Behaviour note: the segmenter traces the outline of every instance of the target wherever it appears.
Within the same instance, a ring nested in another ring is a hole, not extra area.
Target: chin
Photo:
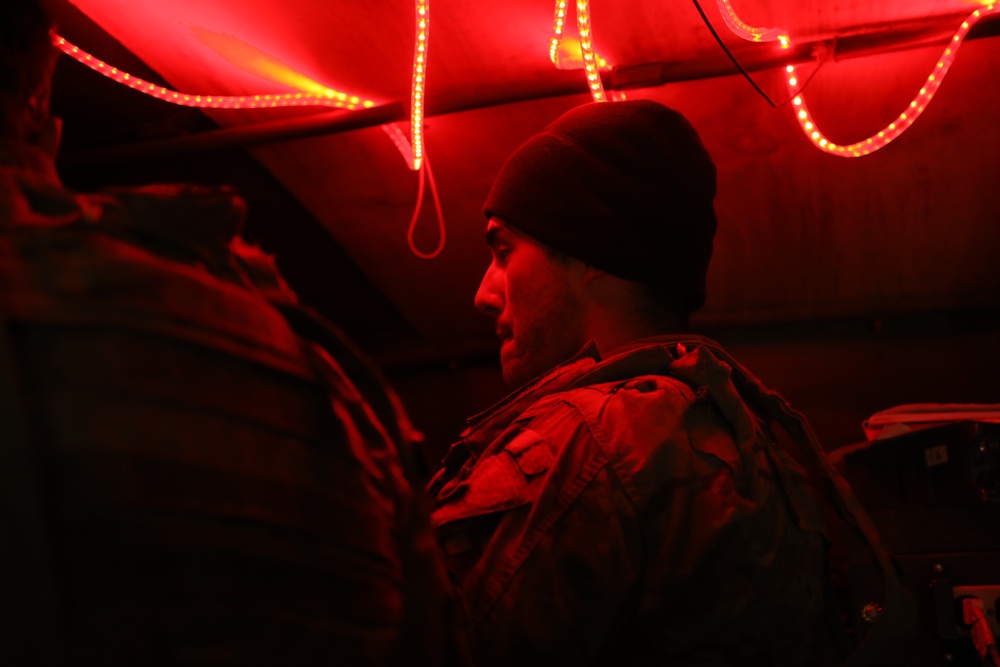
[[[518,364],[510,362],[506,362],[501,361],[502,376],[505,385],[510,389],[516,389],[525,383],[524,375]]]
[[[508,389],[515,389],[521,386],[523,383],[519,381],[520,375],[514,370],[503,364],[502,369],[502,376],[504,384]]]
[[[543,369],[539,369],[524,363],[510,362],[505,363],[501,362],[503,380],[506,386],[511,389],[516,389],[526,384],[534,379],[548,370],[547,368]]]

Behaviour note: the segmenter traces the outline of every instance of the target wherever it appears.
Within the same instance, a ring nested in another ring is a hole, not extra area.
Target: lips
[[[501,359],[504,358],[513,342],[513,331],[507,326],[498,324],[496,328],[496,334],[500,344]]]

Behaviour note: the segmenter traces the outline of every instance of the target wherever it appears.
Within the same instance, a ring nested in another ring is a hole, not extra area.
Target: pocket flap
[[[461,519],[512,509],[530,502],[526,478],[513,458],[504,450],[496,455],[480,460],[469,476],[458,485],[448,496],[444,503],[433,509],[431,516],[433,526],[438,526]]]
[[[505,447],[505,451],[512,457],[524,475],[529,478],[546,472],[552,465],[555,459],[554,455],[540,434],[527,428],[519,434]]]
[[[467,477],[439,496],[440,504],[432,510],[432,522],[435,527],[453,521],[508,510],[530,503],[538,492],[537,485],[533,480],[550,469],[556,457],[540,434],[529,429],[521,431],[500,451],[477,462]]]

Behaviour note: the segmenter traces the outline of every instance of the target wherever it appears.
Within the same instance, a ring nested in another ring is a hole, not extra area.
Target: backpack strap
[[[807,470],[827,498],[834,503],[838,515],[851,530],[860,537],[876,562],[884,582],[883,597],[879,611],[865,620],[871,627],[843,663],[843,667],[857,667],[870,664],[896,639],[905,632],[913,618],[912,602],[904,594],[895,565],[887,551],[883,548],[876,527],[845,479],[830,463],[813,430],[803,415],[794,409],[777,393],[767,388],[746,369],[720,347],[710,341],[700,340],[696,344],[708,347],[712,354],[732,368],[732,379],[739,392],[758,413],[783,429],[794,443],[794,452],[776,437],[775,443]]]

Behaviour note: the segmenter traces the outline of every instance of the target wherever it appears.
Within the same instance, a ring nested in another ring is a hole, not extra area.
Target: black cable
[[[701,17],[718,44],[744,77],[757,92],[767,101],[770,106],[774,107],[778,106],[759,86],[733,55],[724,43],[714,28],[697,0],[692,0]]]
[[[826,59],[819,61],[817,66],[809,75],[796,92],[784,101],[772,106],[784,106],[790,102],[797,96],[802,93],[825,63]]]
[[[794,99],[797,95],[802,93],[829,58],[817,58],[818,64],[797,91],[782,102],[776,103],[763,91],[730,51],[717,33],[697,0],[692,0],[707,27],[721,48],[754,89],[774,108],[786,105]]]

